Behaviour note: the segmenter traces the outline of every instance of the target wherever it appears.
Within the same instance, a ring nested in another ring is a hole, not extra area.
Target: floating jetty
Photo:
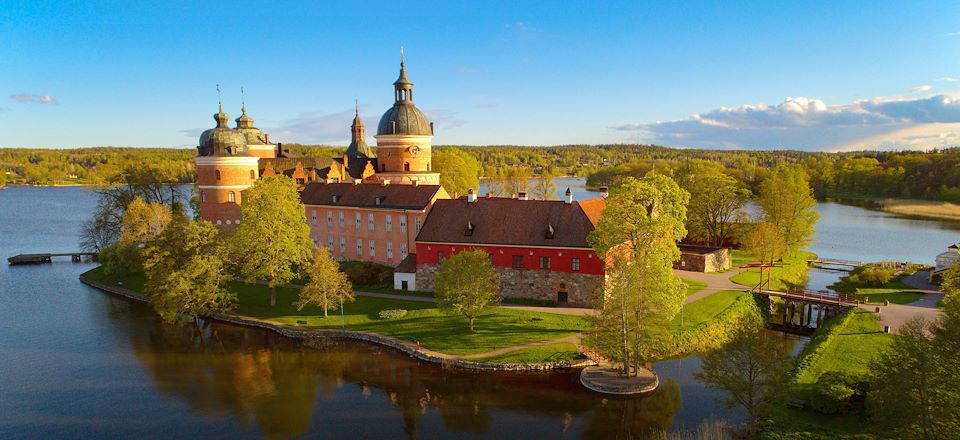
[[[95,257],[98,253],[86,252],[71,252],[67,253],[49,253],[27,254],[21,254],[7,258],[9,265],[30,264],[51,263],[54,257],[71,257],[71,260],[75,262],[81,262],[83,257]]]

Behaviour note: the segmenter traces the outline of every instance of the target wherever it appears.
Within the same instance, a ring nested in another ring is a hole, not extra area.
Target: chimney
[[[434,123],[432,122],[430,122],[430,127],[431,135],[434,135]]]
[[[413,182],[413,186],[420,186],[420,180],[414,180]]]
[[[390,180],[388,179],[383,179],[381,182],[381,186],[386,186],[390,184]]]
[[[477,201],[477,196],[473,189],[469,189],[467,196],[467,199],[468,203],[473,203]]]
[[[565,192],[565,203],[568,204],[572,204],[573,202],[573,194],[570,188],[567,188]]]
[[[606,198],[609,196],[609,192],[608,187],[605,186],[601,186],[600,189],[600,197],[602,198]]]
[[[528,200],[528,197],[526,192],[519,192],[518,197],[519,200]]]

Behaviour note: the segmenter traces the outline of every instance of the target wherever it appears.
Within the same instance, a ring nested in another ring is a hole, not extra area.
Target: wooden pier
[[[71,260],[75,262],[81,262],[83,257],[96,257],[98,253],[86,252],[71,252],[67,253],[49,253],[27,254],[21,254],[7,258],[9,265],[30,264],[51,263],[54,257],[71,257]]]
[[[808,265],[818,268],[833,270],[847,271],[851,271],[857,267],[862,265],[864,263],[857,261],[822,258],[813,259],[807,260]]]

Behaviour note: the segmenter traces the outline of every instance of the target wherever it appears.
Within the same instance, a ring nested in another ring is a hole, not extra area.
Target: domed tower
[[[221,103],[219,113],[213,114],[218,126],[202,133],[199,140],[198,155],[195,160],[196,165],[201,217],[223,227],[231,228],[240,223],[240,204],[242,200],[242,191],[251,186],[257,177],[259,157],[249,154],[246,137],[239,131],[229,127],[229,116],[223,112]]]
[[[258,128],[254,127],[254,120],[247,114],[245,102],[243,102],[241,116],[236,119],[236,129],[245,136],[247,144],[247,149],[250,154],[262,158],[277,158],[277,146],[271,143],[268,135]]]
[[[439,184],[439,173],[433,172],[431,162],[431,149],[433,134],[433,126],[421,110],[413,104],[413,84],[407,77],[404,61],[402,57],[399,78],[394,82],[395,94],[395,104],[385,112],[379,122],[376,136],[377,144],[378,170],[372,179],[381,182],[388,179],[391,183],[411,184],[415,182],[426,184]]]
[[[355,111],[355,117],[351,126],[351,142],[344,154],[350,159],[358,159],[363,160],[377,157],[371,148],[365,143],[365,128],[364,124],[359,116],[358,106]]]

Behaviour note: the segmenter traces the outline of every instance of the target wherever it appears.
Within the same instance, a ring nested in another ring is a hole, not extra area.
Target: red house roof
[[[354,207],[392,209],[407,209],[424,210],[442,189],[439,185],[419,185],[391,184],[385,185],[370,183],[357,184],[345,183],[309,183],[301,193],[301,201],[306,205]]]
[[[416,241],[422,242],[553,247],[588,248],[587,235],[595,229],[595,223],[604,206],[602,199],[579,201],[569,204],[562,201],[525,200],[505,198],[479,198],[474,202],[468,202],[466,198],[437,200],[421,229]]]

